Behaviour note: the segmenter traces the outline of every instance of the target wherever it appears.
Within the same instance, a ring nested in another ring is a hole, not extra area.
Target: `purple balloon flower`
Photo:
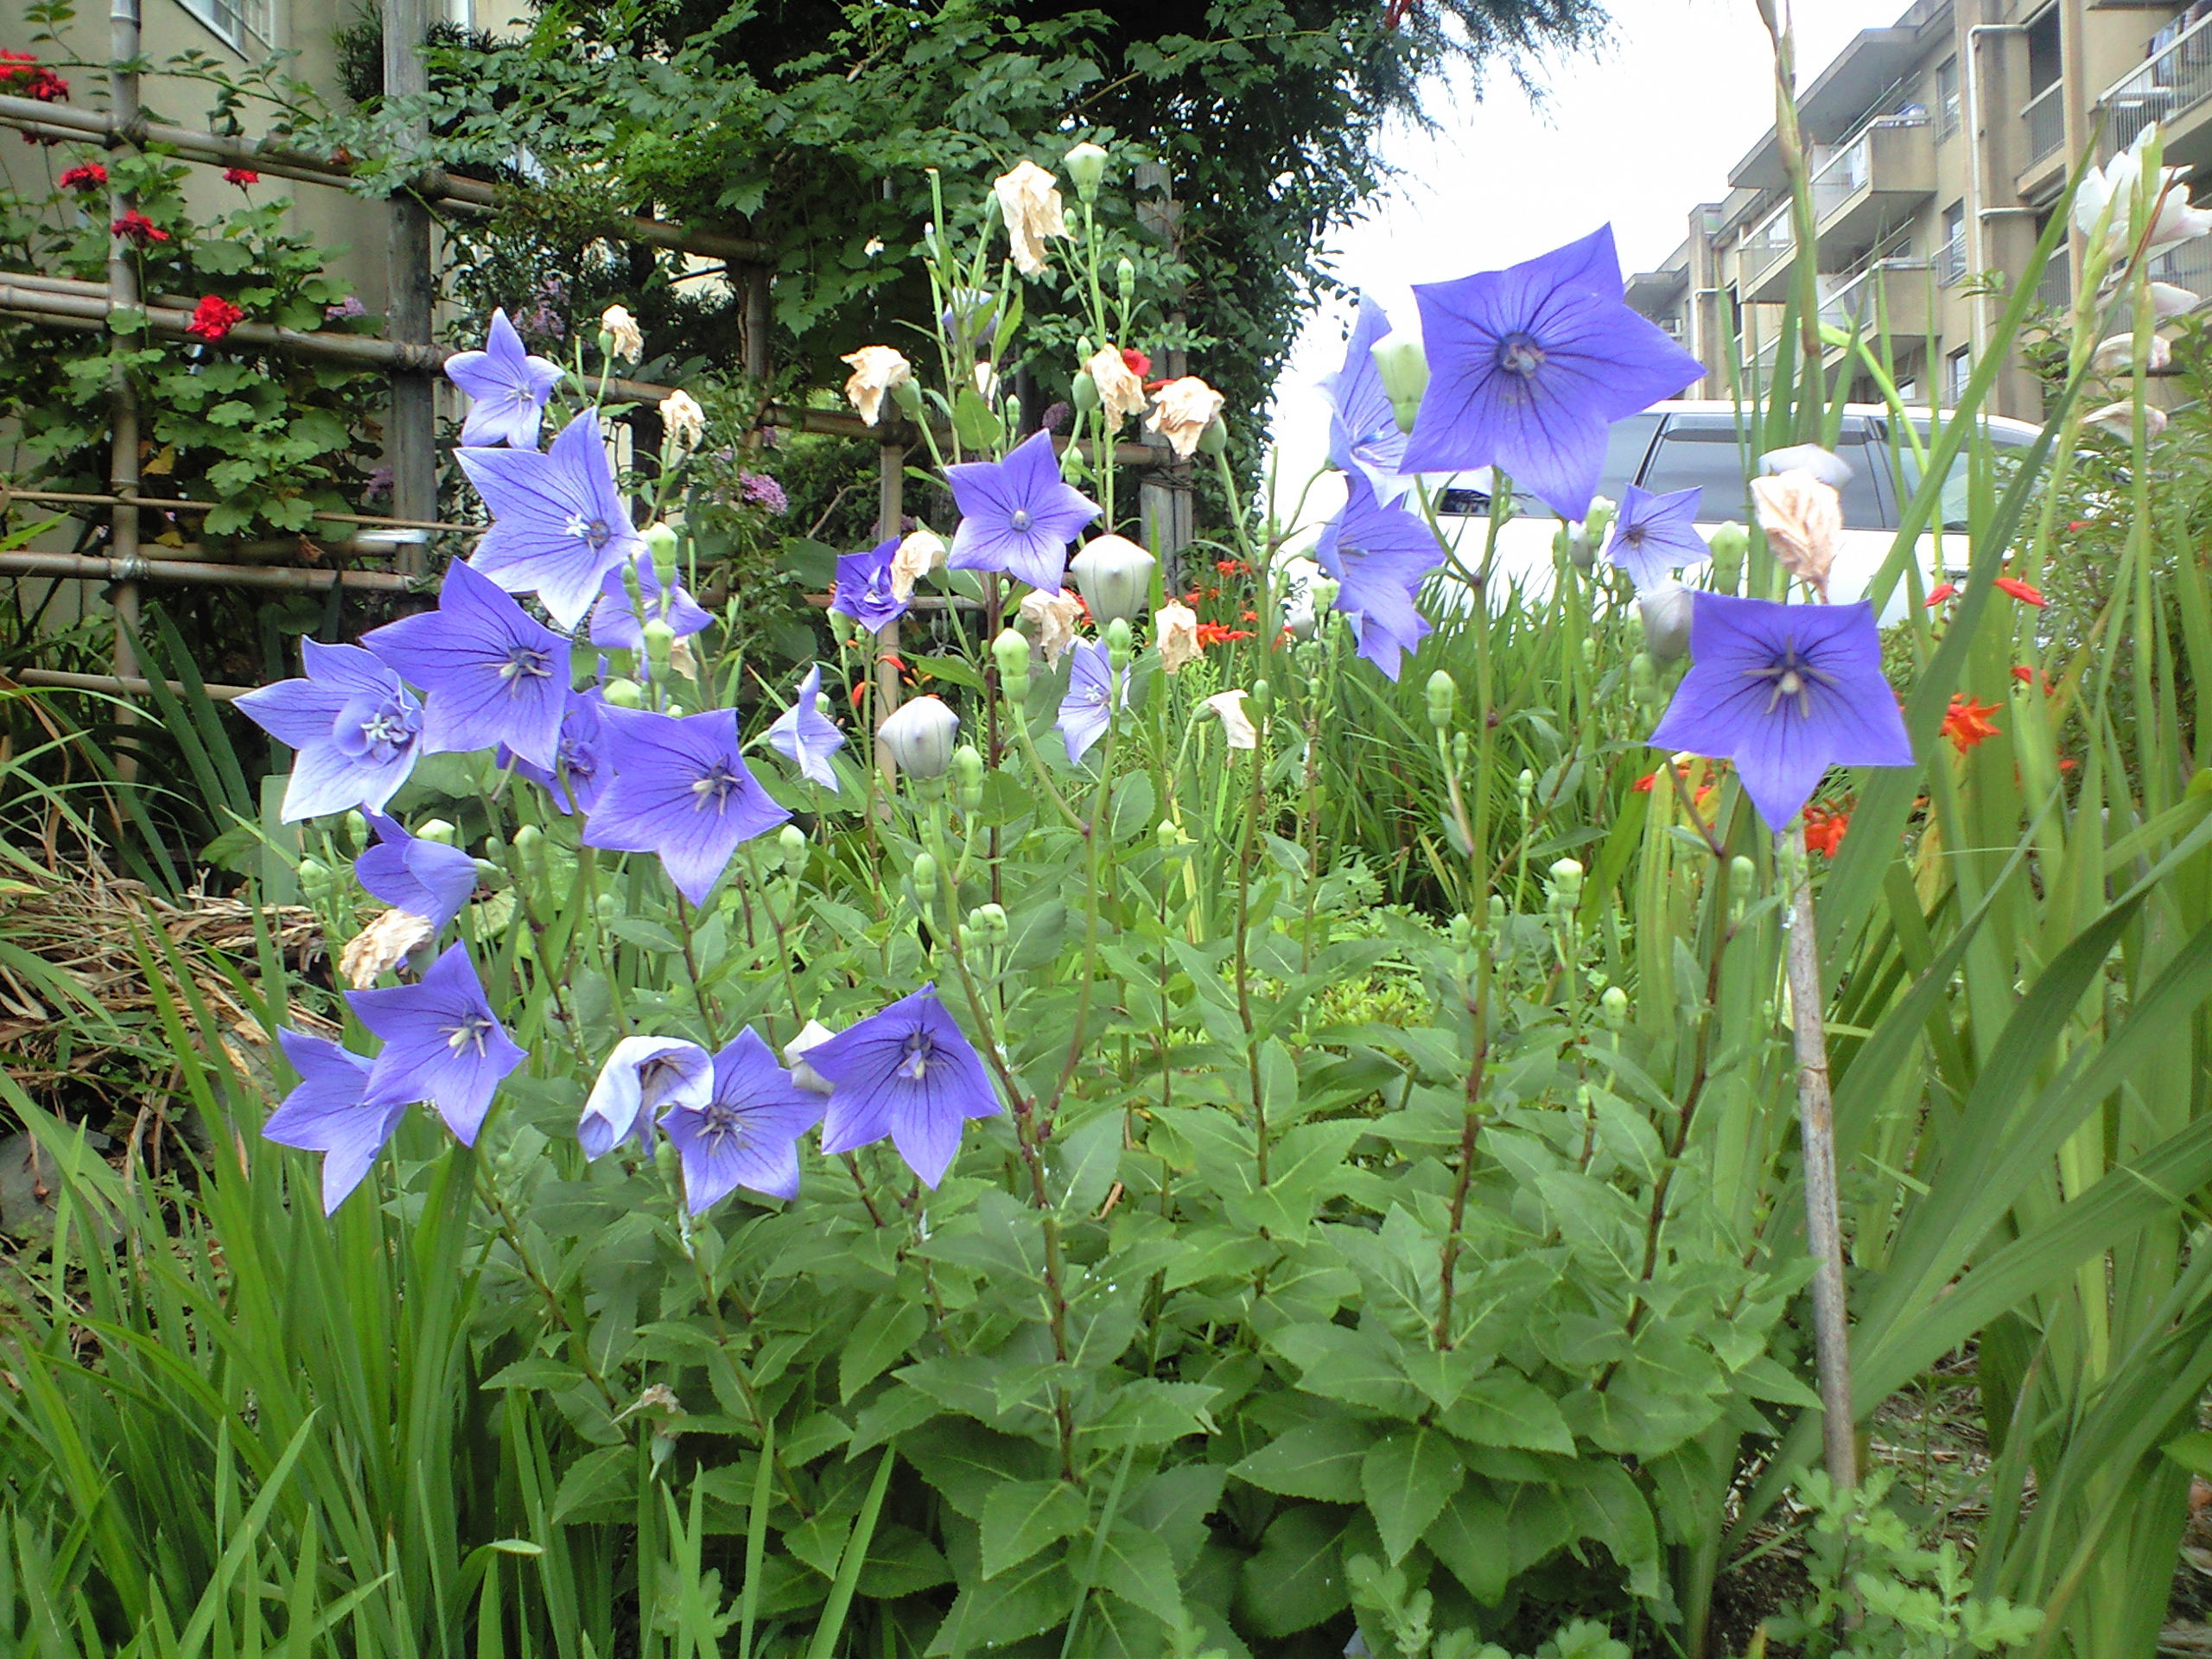
[[[355,859],[354,875],[366,891],[386,904],[429,921],[434,932],[453,920],[474,893],[478,881],[475,861],[460,849],[415,837],[397,821],[372,810],[367,816],[379,842]]]
[[[1694,527],[1701,499],[1701,486],[1662,494],[1649,493],[1632,484],[1627,486],[1604,551],[1607,558],[1627,572],[1639,591],[1665,584],[1674,571],[1701,564],[1709,559],[1709,549]]]
[[[1328,460],[1341,471],[1363,474],[1382,501],[1394,502],[1413,486],[1411,479],[1397,476],[1408,439],[1399,429],[1394,410],[1371,354],[1373,347],[1393,331],[1386,313],[1374,299],[1363,294],[1342,369],[1322,378],[1321,386],[1332,409]]]
[[[499,1084],[526,1058],[526,1052],[513,1042],[493,1014],[465,946],[457,941],[441,955],[416,985],[346,992],[347,1001],[362,1024],[385,1042],[368,1073],[366,1102],[373,1106],[399,1106],[426,1100],[437,1110],[463,1145],[473,1145]]]
[[[1763,821],[1777,832],[1788,826],[1831,765],[1911,766],[1914,759],[1893,690],[1881,672],[1881,649],[1871,605],[1802,606],[1699,592],[1694,597],[1689,639],[1693,663],[1649,741],[1656,747],[1732,760]]]
[[[588,639],[594,645],[643,652],[645,620],[664,621],[678,639],[703,632],[713,619],[680,584],[673,584],[664,596],[652,558],[647,553],[634,562],[644,617],[631,599],[621,568],[608,573],[590,616]]]
[[[1452,283],[1415,286],[1430,375],[1402,466],[1408,473],[1499,467],[1567,519],[1584,518],[1599,481],[1609,423],[1679,391],[1703,373],[1701,364],[1625,304],[1610,225],[1574,244],[1504,270],[1478,273]]]
[[[602,693],[595,687],[568,695],[558,734],[554,764],[549,768],[525,760],[503,744],[496,753],[496,764],[537,784],[547,791],[555,808],[565,816],[574,810],[590,814],[612,774],[603,754]]]
[[[680,1154],[689,1211],[697,1215],[741,1185],[785,1199],[797,1198],[800,1177],[796,1141],[823,1116],[823,1098],[795,1084],[766,1042],[749,1027],[714,1056],[712,1091],[703,1103],[679,1102],[661,1119],[661,1126]]]
[[[466,752],[505,746],[540,766],[553,763],[569,686],[569,641],[530,617],[509,594],[464,562],[449,565],[435,611],[403,618],[364,635],[364,644],[428,694],[424,733],[427,753]]]
[[[405,1103],[374,1106],[365,1099],[372,1063],[328,1039],[286,1029],[277,1033],[284,1054],[301,1079],[263,1125],[262,1136],[273,1143],[324,1154],[321,1173],[321,1201],[327,1216],[359,1184],[404,1115]]]
[[[303,638],[302,646],[306,677],[255,690],[238,698],[236,705],[276,739],[297,750],[281,810],[283,821],[291,822],[359,806],[380,810],[409,777],[423,749],[423,710],[394,671],[370,652],[355,645],[327,645]]]
[[[931,984],[809,1049],[806,1063],[831,1085],[823,1124],[822,1151],[831,1155],[853,1150],[890,1135],[903,1160],[925,1185],[937,1187],[957,1153],[963,1121],[995,1116],[1002,1110],[980,1056],[935,993]]]
[[[642,1149],[649,1146],[656,1115],[664,1104],[703,1104],[712,1084],[713,1063],[704,1048],[681,1039],[638,1036],[623,1039],[610,1054],[591,1090],[579,1124],[578,1137],[588,1159],[596,1159],[633,1135]]]
[[[588,817],[582,841],[590,847],[658,854],[671,880],[693,905],[702,903],[740,843],[787,822],[791,813],[767,796],[741,758],[735,712],[723,709],[681,718],[610,706],[602,710],[607,756],[615,774]]]
[[[846,741],[840,729],[818,709],[822,671],[818,664],[810,666],[789,709],[770,727],[766,738],[771,747],[797,765],[803,777],[835,792],[840,786],[830,757]]]
[[[461,448],[457,458],[494,519],[469,562],[473,567],[511,593],[534,592],[563,629],[573,629],[600,594],[607,574],[645,551],[643,537],[632,527],[601,436],[596,411],[586,409],[565,427],[544,454],[531,448]]]
[[[530,354],[503,308],[494,311],[484,349],[457,353],[448,360],[444,372],[471,399],[460,442],[465,446],[507,445],[534,450],[539,439],[543,409],[565,372],[558,363]]]
[[[1062,734],[1071,763],[1078,761],[1109,730],[1115,702],[1126,709],[1129,689],[1127,672],[1122,676],[1118,698],[1114,697],[1110,659],[1107,647],[1095,640],[1078,640],[1070,647],[1070,685],[1059,709],[1054,729]]]
[[[892,566],[901,538],[894,535],[868,552],[840,556],[837,559],[834,596],[830,609],[851,618],[864,632],[874,635],[907,613],[909,602],[899,597],[893,584]]]
[[[1099,514],[1099,505],[1063,480],[1050,432],[1041,430],[1015,447],[1003,461],[954,464],[945,473],[961,518],[946,561],[950,568],[1005,571],[1049,594],[1062,588],[1068,543]]]
[[[1349,474],[1350,496],[1344,510],[1322,530],[1314,554],[1325,574],[1342,585],[1334,606],[1351,620],[1359,653],[1394,681],[1399,677],[1402,658],[1433,627],[1415,607],[1414,597],[1423,579],[1443,562],[1437,537],[1425,521],[1402,507],[1381,502],[1363,472]]]

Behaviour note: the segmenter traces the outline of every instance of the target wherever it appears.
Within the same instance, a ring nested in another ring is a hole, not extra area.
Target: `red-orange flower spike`
[[[2001,730],[1988,720],[1988,716],[1998,711],[1998,705],[1981,705],[1964,693],[1954,695],[1940,729],[1962,754]]]
[[[1804,809],[1804,840],[1808,849],[1833,858],[1847,828],[1850,812],[1847,810],[1813,804]]]
[[[1955,584],[1947,582],[1939,585],[1929,592],[1923,602],[1926,608],[1934,608],[1948,601],[1956,596],[1958,590]]]
[[[2024,582],[2008,576],[2001,576],[1995,579],[1993,587],[2022,603],[2038,607],[2045,607],[2045,598],[2040,591]]]

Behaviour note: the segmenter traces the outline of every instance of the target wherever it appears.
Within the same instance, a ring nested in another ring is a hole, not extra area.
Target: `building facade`
[[[2168,162],[2212,176],[2212,0],[2146,4],[2123,0],[1917,0],[1890,27],[1863,31],[1800,92],[1800,116],[1810,170],[1821,321],[1885,336],[1897,382],[1907,402],[1947,406],[1956,399],[2050,215],[2074,160],[2094,143],[2101,163],[2152,122],[2162,124]],[[1777,134],[1770,128],[1731,171],[1726,196],[1693,209],[1685,241],[1660,268],[1631,278],[1628,298],[1707,365],[1695,396],[1762,391],[1772,372],[1796,249]],[[1999,414],[2038,420],[2042,401],[2035,378],[2016,361],[1999,374],[1991,406]],[[2212,249],[2196,242],[2165,257],[2155,274],[2212,297]],[[2039,296],[2052,306],[2069,303],[2082,248],[2070,235],[2039,283]],[[1862,377],[1853,395],[1871,398],[1872,382]]]

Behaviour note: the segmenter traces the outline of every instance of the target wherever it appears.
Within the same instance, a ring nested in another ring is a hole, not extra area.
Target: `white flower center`
[[[1010,514],[1009,522],[1011,528],[1019,532],[1025,532],[1030,529],[1033,521],[1032,513],[1027,508],[1018,508]]]
[[[479,1058],[486,1054],[486,1038],[494,1027],[493,1020],[482,1014],[470,1014],[462,1016],[456,1026],[445,1029],[445,1034],[449,1050],[457,1055],[472,1049]]]
[[[934,1059],[932,1041],[927,1032],[917,1030],[906,1038],[902,1049],[903,1058],[896,1071],[897,1075],[918,1082],[924,1079],[926,1070]]]
[[[709,770],[695,780],[691,786],[695,798],[695,810],[705,810],[710,804],[718,817],[726,812],[731,799],[742,787],[742,781],[726,761],[716,761]]]
[[[527,678],[551,677],[548,652],[524,646],[512,646],[507,660],[499,668],[499,677],[512,687]]]

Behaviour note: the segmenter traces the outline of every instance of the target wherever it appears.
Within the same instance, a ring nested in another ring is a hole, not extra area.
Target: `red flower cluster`
[[[1122,347],[1119,353],[1126,367],[1141,380],[1149,374],[1151,370],[1151,362],[1147,355],[1132,347]]]
[[[1812,803],[1803,809],[1803,834],[1807,849],[1833,858],[1847,828],[1851,811],[1847,806],[1840,807]]]
[[[1955,694],[1940,728],[1942,734],[1950,739],[1961,754],[1986,740],[1999,734],[1999,729],[1987,717],[1998,711],[1998,705],[1981,705],[1967,694]]]
[[[98,162],[74,165],[61,173],[59,181],[60,187],[67,189],[91,189],[105,188],[108,181],[108,172],[105,166]]]
[[[1948,601],[1956,596],[1958,590],[1956,585],[1945,581],[1929,592],[1924,601],[1925,607],[1932,609]]]
[[[2046,695],[2055,695],[2058,688],[2047,675],[2024,664],[2015,664],[2011,671],[2012,676],[2024,684],[2035,685],[2038,683]]]
[[[40,65],[33,54],[0,49],[0,86],[12,95],[24,96],[41,101],[58,101],[69,96],[68,82]]]
[[[245,315],[241,308],[221,296],[211,294],[202,297],[194,309],[191,321],[187,326],[185,332],[209,342],[219,341],[226,336],[236,324],[244,320]]]
[[[1215,561],[1215,569],[1225,576],[1233,576],[1246,574],[1249,568],[1243,560],[1234,558],[1228,558]]]
[[[1692,791],[1693,804],[1702,809],[1717,785],[1710,780]],[[1630,786],[1633,792],[1650,793],[1655,788],[1659,773],[1655,771],[1638,779]],[[1677,774],[1686,784],[1691,774],[1691,766],[1686,762],[1676,766]]]
[[[1198,645],[1203,648],[1249,639],[1255,637],[1253,631],[1231,629],[1223,624],[1212,622],[1200,622],[1195,630]]]
[[[126,213],[111,223],[111,234],[133,241],[142,246],[171,240],[169,232],[157,227],[143,213],[135,210]]]
[[[2046,601],[2039,590],[2024,582],[2008,576],[1999,576],[1994,580],[1993,587],[2024,604],[2039,607],[2045,606]]]
[[[248,168],[233,167],[226,170],[222,176],[225,181],[242,188],[259,182],[259,174]]]

